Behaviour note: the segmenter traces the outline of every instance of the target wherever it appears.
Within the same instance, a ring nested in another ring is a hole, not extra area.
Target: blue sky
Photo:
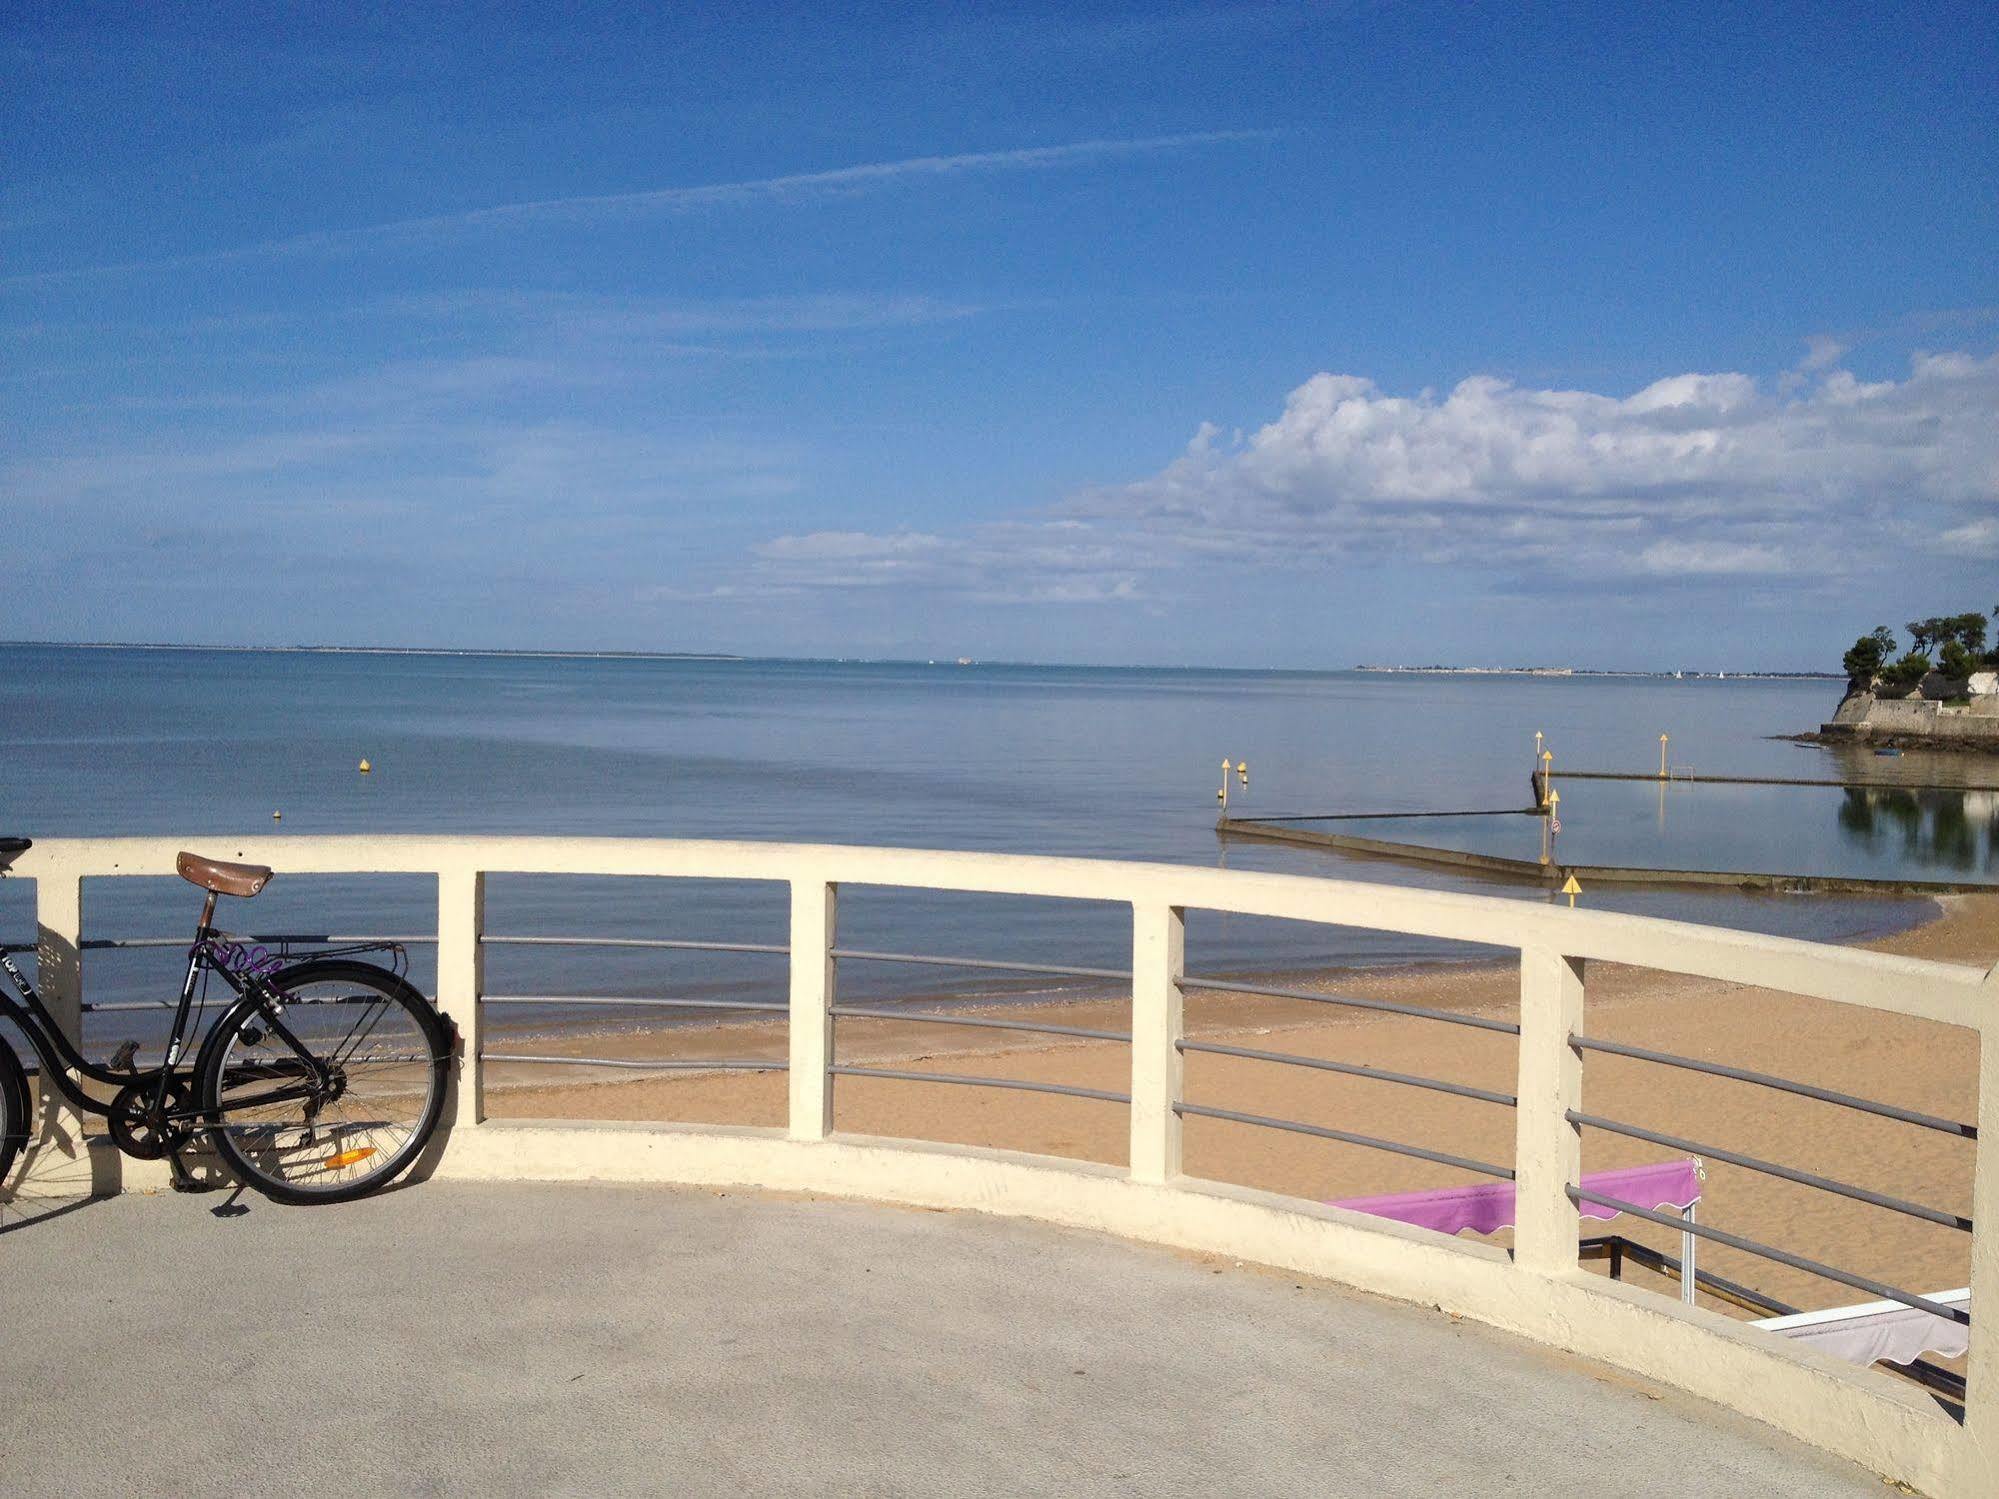
[[[641,649],[1307,666],[1374,660],[1821,667],[1871,624],[1999,604],[1999,17],[1991,6],[1073,6],[574,9],[15,5],[6,12],[0,238],[0,509],[12,547],[0,637]]]

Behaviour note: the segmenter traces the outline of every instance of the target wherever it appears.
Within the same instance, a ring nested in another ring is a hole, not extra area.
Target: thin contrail
[[[70,279],[219,264],[245,260],[358,249],[378,243],[417,239],[436,233],[532,219],[682,211],[740,203],[794,199],[862,190],[910,178],[937,178],[970,173],[1047,169],[1097,159],[1162,152],[1204,145],[1276,138],[1282,131],[1261,129],[1199,132],[1129,139],[1098,139],[1044,147],[919,157],[757,179],[620,193],[531,200],[448,214],[405,219],[340,230],[323,231],[176,257],[37,272],[0,278],[0,287],[18,287]]]

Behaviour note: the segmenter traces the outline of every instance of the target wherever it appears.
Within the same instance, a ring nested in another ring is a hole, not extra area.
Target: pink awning
[[[1513,1182],[1497,1181],[1457,1187],[1335,1200],[1329,1205],[1405,1222],[1453,1235],[1467,1229],[1486,1235],[1515,1223],[1516,1193]],[[1585,1174],[1579,1180],[1583,1189],[1649,1209],[1683,1211],[1700,1199],[1699,1163],[1687,1159]],[[1579,1205],[1580,1216],[1606,1220],[1616,1216],[1619,1210],[1586,1201]]]

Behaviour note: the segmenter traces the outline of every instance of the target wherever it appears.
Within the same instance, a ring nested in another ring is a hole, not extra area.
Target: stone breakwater
[[[1798,737],[1824,743],[1865,743],[1883,747],[1917,747],[1929,749],[1958,749],[1999,753],[1999,695],[1979,694],[1962,701],[1946,701],[1914,693],[1901,697],[1887,697],[1869,689],[1848,692],[1831,719],[1821,724],[1817,733]]]

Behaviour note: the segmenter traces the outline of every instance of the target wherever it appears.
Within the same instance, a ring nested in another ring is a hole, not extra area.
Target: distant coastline
[[[1822,671],[1720,670],[1669,670],[1596,669],[1564,666],[1499,666],[1358,664],[1352,670],[1368,673],[1439,675],[1505,675],[1543,677],[1586,677],[1685,680],[1841,680],[1840,674]]]

